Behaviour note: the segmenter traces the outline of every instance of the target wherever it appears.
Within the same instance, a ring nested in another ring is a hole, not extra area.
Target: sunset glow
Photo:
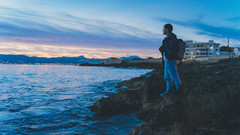
[[[46,1],[34,0],[2,0],[0,3],[0,54],[22,54],[30,56],[49,57],[69,56],[70,57],[83,55],[90,58],[122,57],[128,55],[137,55],[141,57],[159,57],[158,50],[164,37],[162,34],[162,28],[165,23],[171,23],[174,27],[174,33],[184,40],[191,40],[203,42],[210,40],[214,40],[222,45],[227,45],[227,37],[230,37],[231,42],[231,46],[240,46],[240,20],[239,13],[240,2],[231,0],[229,1],[209,1],[193,2],[189,0],[184,2],[176,0],[172,1],[161,1],[155,0],[151,1],[143,0],[135,0],[131,1],[123,0],[118,0],[114,1],[106,0],[97,1],[97,0],[84,1],[70,0],[66,1],[62,0],[50,0]]]

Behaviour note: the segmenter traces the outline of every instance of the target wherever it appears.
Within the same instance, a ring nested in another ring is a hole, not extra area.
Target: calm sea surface
[[[124,88],[117,89],[113,87],[119,82],[143,75],[153,70],[141,69],[129,69],[105,67],[91,67],[69,66],[55,66],[33,65],[0,65],[0,133],[3,134],[91,134],[110,134],[126,134],[130,132],[132,126],[141,124],[143,122],[135,118],[134,114],[131,113],[118,115],[110,117],[95,117],[88,107],[94,104],[99,99],[110,95],[119,91],[124,90]]]

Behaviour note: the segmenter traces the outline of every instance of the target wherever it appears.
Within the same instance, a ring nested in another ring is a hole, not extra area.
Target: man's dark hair
[[[164,27],[166,30],[167,28],[170,33],[171,33],[173,29],[173,26],[170,24],[165,24]]]

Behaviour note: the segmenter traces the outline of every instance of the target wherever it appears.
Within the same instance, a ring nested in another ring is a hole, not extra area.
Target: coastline
[[[147,69],[156,69],[161,67],[163,65],[160,63],[140,63],[128,64],[124,63],[118,64],[92,64],[86,63],[84,64],[78,64],[78,66],[93,66],[108,67],[123,68],[132,68]]]
[[[6,65],[4,66],[0,66],[1,70],[1,74],[0,83],[2,91],[1,92],[1,103],[6,103],[1,106],[2,111],[0,119],[2,125],[0,127],[0,132],[11,134],[17,133],[22,134],[61,134],[63,130],[69,134],[126,134],[131,131],[131,127],[140,122],[142,125],[142,121],[138,120],[133,113],[129,114],[118,115],[115,117],[103,118],[103,119],[94,117],[94,113],[89,110],[88,106],[93,104],[103,96],[106,97],[114,93],[116,93],[121,90],[114,88],[119,82],[133,78],[144,74],[153,70],[131,69],[126,69],[107,67],[88,67],[66,66],[55,66],[21,65]],[[56,126],[56,121],[62,121],[64,122],[58,122]],[[9,127],[7,128],[1,128],[2,127]],[[21,93],[19,94],[13,94],[15,93]],[[21,127],[27,127],[24,129]]]
[[[240,86],[239,81],[240,75],[239,71],[240,63],[240,58],[229,59],[221,60],[216,63],[204,64],[184,64],[178,67],[180,76],[184,85],[184,89],[180,94],[174,93],[161,97],[158,95],[163,92],[165,87],[163,76],[163,69],[161,68],[156,69],[142,76],[125,81],[119,83],[116,87],[128,87],[129,90],[121,91],[110,96],[99,100],[89,108],[95,113],[95,116],[110,116],[126,112],[134,112],[137,118],[145,121],[145,123],[140,126],[134,126],[129,134],[131,135],[152,134],[207,134],[225,134],[231,132],[231,134],[240,134],[240,117],[237,115],[240,113],[240,109],[235,107],[236,106],[240,105],[240,101],[238,97],[240,96],[239,88]]]

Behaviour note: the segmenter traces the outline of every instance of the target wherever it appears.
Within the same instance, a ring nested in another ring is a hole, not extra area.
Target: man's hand
[[[169,62],[168,58],[167,60],[166,58],[166,62]]]

